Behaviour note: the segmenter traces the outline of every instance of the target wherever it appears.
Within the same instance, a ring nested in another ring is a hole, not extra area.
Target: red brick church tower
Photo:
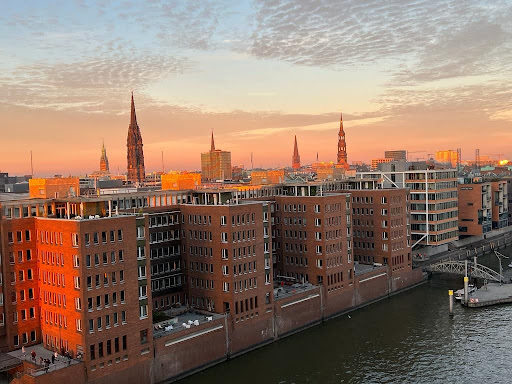
[[[292,159],[292,167],[295,171],[296,170],[300,169],[301,166],[300,161],[300,157],[298,149],[297,140],[296,136],[295,135],[294,150],[294,151]]]
[[[338,136],[338,145],[337,162],[338,166],[340,166],[346,170],[347,170],[351,169],[347,161],[347,156],[346,145],[345,134],[343,126],[342,113],[340,116],[340,126]]]
[[[140,129],[137,123],[134,101],[132,92],[131,105],[131,118],[128,132],[127,143],[127,172],[128,170],[127,180],[135,184],[139,184],[143,182],[145,177],[145,173],[143,149],[142,137],[141,136]]]

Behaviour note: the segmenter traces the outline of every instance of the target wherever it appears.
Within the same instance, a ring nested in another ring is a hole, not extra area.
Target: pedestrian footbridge
[[[468,269],[467,275],[474,278],[481,278],[486,280],[499,282],[503,280],[503,276],[499,273],[483,265],[468,262],[464,261],[446,260],[424,267],[424,270],[433,273],[445,273],[466,276],[466,264]]]

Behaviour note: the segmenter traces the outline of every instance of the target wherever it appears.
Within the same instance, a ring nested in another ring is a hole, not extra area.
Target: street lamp
[[[494,252],[499,261],[500,275],[500,287],[502,284],[502,272],[503,274],[502,261],[501,263],[502,258],[508,258],[506,259],[510,258],[502,254],[496,250],[494,250]]]

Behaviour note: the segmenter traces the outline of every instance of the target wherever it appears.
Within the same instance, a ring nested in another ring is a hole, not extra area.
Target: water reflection
[[[509,382],[512,342],[512,306],[503,306],[480,309],[465,309],[456,304],[453,319],[448,316],[448,289],[458,289],[462,287],[462,278],[451,280],[435,278],[423,286],[367,307],[342,317],[277,342],[182,380],[179,384],[212,383],[278,383],[282,384],[319,383],[424,383]],[[479,262],[496,269],[498,265],[495,257],[490,255],[479,258]]]

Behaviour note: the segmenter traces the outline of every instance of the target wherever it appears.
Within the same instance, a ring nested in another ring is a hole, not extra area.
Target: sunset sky
[[[424,157],[437,150],[462,148],[463,159],[473,159],[476,147],[482,155],[504,154],[504,158],[512,158],[512,89],[508,84],[512,76],[512,1],[411,0],[193,1],[3,1],[0,16],[0,104],[1,130],[0,171],[15,174],[30,174],[30,149],[33,153],[35,175],[81,174],[98,170],[103,138],[113,173],[126,172],[126,140],[130,114],[130,93],[133,89],[144,146],[146,171],[161,170],[161,154],[164,150],[165,169],[200,169],[200,153],[209,149],[210,134],[213,129],[217,148],[231,151],[233,163],[250,167],[250,153],[254,152],[254,165],[264,167],[291,165],[293,138],[297,135],[302,164],[313,162],[318,151],[320,160],[335,161],[339,115],[343,111],[349,163],[383,156],[385,149],[424,151],[412,157]]]

